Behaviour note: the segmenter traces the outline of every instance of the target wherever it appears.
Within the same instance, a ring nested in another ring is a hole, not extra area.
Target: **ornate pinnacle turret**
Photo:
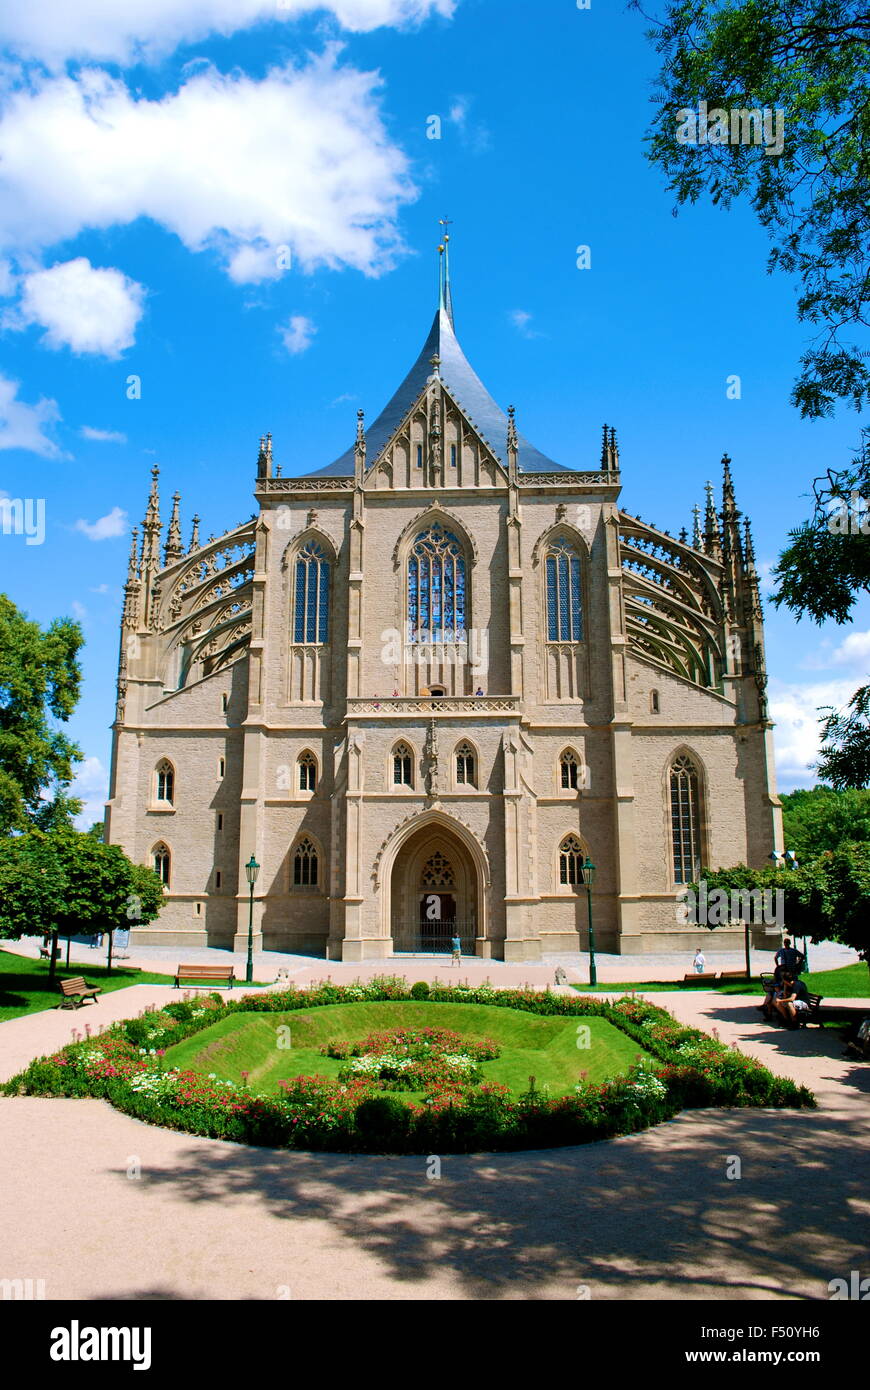
[[[140,572],[143,587],[142,602],[142,620],[147,627],[150,622],[152,599],[152,589],[156,576],[161,568],[160,555],[161,524],[159,504],[159,467],[155,464],[151,471],[152,482],[143,527]]]
[[[515,406],[509,405],[507,413],[508,417],[507,442],[507,449],[515,452],[518,448],[518,439],[515,422]]]
[[[264,436],[260,436],[257,466],[257,478],[270,478],[272,474],[272,435],[270,431]]]
[[[693,520],[692,543],[693,548],[700,550],[702,547],[702,536],[700,522],[700,508],[697,503],[692,507]]]
[[[180,494],[177,490],[173,495],[172,502],[172,508],[164,551],[164,567],[172,564],[183,556],[184,552],[181,534],[179,515]]]
[[[619,471],[619,456],[617,438],[615,427],[611,427],[610,432],[610,467],[611,471]]]
[[[365,456],[366,451],[366,441],[364,421],[364,411],[361,407],[357,413],[357,421],[355,445],[355,451]]]
[[[608,469],[609,452],[608,449],[608,427],[605,423],[602,428],[602,437],[601,456],[600,460],[602,469]]]
[[[688,544],[688,533],[685,526],[680,529],[679,536],[679,540],[681,544],[686,545]]]
[[[194,514],[192,521],[192,527],[191,538],[188,550],[188,555],[199,548],[199,531],[200,517]]]
[[[138,551],[138,527],[133,527],[131,534],[131,543],[128,567],[127,584],[137,581],[139,576]]]
[[[619,459],[617,439],[615,428],[605,424],[602,429],[601,468],[606,471],[619,471]]]
[[[734,490],[732,477],[730,469],[730,459],[727,453],[722,456],[723,476],[723,512],[736,512],[736,507]]]
[[[705,485],[706,501],[705,514],[704,547],[705,552],[717,560],[721,559],[721,539],[718,520],[714,503],[712,482],[708,481]]]

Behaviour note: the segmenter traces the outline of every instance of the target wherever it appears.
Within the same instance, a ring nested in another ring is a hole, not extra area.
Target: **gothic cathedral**
[[[626,953],[694,947],[699,937],[682,923],[676,898],[704,865],[763,864],[782,841],[767,706],[761,605],[749,523],[741,525],[727,457],[719,511],[708,484],[706,514],[677,539],[623,510],[616,431],[604,427],[599,467],[578,473],[553,462],[524,439],[475,374],[455,336],[448,276],[443,271],[439,306],[420,355],[384,410],[367,430],[360,413],[354,446],[329,466],[290,478],[274,462],[270,435],[261,440],[255,486],[256,516],[219,537],[182,543],[177,492],[163,541],[156,467],[140,540],[134,530],[123,615],[106,837],[162,876],[166,901],[158,921],[135,932],[141,942],[244,948],[248,936],[248,860],[260,864],[254,891],[254,947],[353,961],[446,948],[457,934],[465,952],[513,962],[586,949],[588,865],[595,865],[591,902],[598,950]],[[719,928],[716,945],[735,947],[743,932]]]

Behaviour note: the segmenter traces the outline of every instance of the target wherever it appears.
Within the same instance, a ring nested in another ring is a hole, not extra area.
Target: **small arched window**
[[[329,614],[329,562],[323,549],[315,542],[309,541],[302,548],[296,560],[295,577],[294,642],[321,644],[328,642]]]
[[[400,742],[394,747],[392,755],[393,769],[393,785],[413,787],[413,759],[411,751],[407,744]]]
[[[659,696],[658,690],[653,689],[650,694],[650,712],[657,715],[660,711]]]
[[[573,750],[566,749],[560,757],[560,788],[567,790],[577,790],[580,784],[579,767],[579,761]]]
[[[316,847],[308,837],[304,837],[296,846],[293,855],[293,887],[316,887],[318,883],[318,855]]]
[[[564,537],[559,537],[549,545],[545,559],[547,606],[547,636],[549,641],[562,642],[578,642],[582,640],[581,569],[580,556],[574,547]]]
[[[171,854],[169,848],[162,842],[155,846],[152,852],[152,867],[166,889],[170,886],[171,872]]]
[[[174,768],[168,760],[164,759],[156,766],[156,800],[170,805],[174,804]]]
[[[313,754],[307,750],[299,756],[297,761],[298,771],[299,790],[312,792],[316,789],[317,771],[317,764]]]
[[[699,780],[697,771],[689,756],[681,755],[672,764],[669,777],[670,787],[673,869],[675,884],[690,883],[699,877],[701,866],[700,843],[700,813]]]
[[[476,787],[476,767],[474,750],[467,741],[463,741],[457,748],[455,753],[456,765],[456,785]]]
[[[583,883],[582,865],[583,861],[582,846],[577,836],[568,834],[562,841],[559,848],[559,880],[561,885],[576,886]]]

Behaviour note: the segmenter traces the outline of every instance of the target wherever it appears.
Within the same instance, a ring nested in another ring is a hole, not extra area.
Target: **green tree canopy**
[[[838,791],[828,786],[820,785],[810,789],[800,789],[782,796],[784,837],[786,848],[795,852],[800,863],[818,856],[825,851],[834,851],[847,842],[870,842],[870,791],[853,789]]]
[[[663,171],[679,205],[706,197],[727,208],[735,198],[747,198],[773,243],[767,266],[788,273],[798,284],[797,316],[817,331],[803,358],[791,399],[805,417],[829,415],[840,398],[858,409],[870,401],[870,366],[865,351],[870,278],[870,18],[863,0],[668,0],[650,13],[636,0],[635,6],[654,24],[648,35],[662,58],[655,101],[659,108],[648,135],[650,161]],[[757,143],[731,142],[731,111],[782,109],[782,142],[769,146],[759,130]],[[729,113],[728,132],[712,123],[694,143],[677,140],[681,113],[700,105]]]
[[[50,834],[38,829],[0,839],[0,937],[14,938],[46,931],[70,936],[133,926],[156,918],[163,904],[163,885],[152,869],[132,863],[118,845],[106,845],[88,833],[65,827]]]
[[[72,781],[74,764],[82,759],[81,750],[55,725],[69,720],[78,699],[81,677],[77,656],[84,639],[79,625],[67,619],[56,620],[44,631],[19,611],[7,596],[0,594],[0,834],[34,825],[46,827],[68,821],[82,808],[80,803],[66,796],[64,790]]]

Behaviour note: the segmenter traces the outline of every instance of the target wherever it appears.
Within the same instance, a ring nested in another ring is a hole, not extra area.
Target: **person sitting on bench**
[[[800,1028],[799,1014],[809,1009],[808,991],[804,983],[795,977],[793,973],[785,972],[782,985],[774,997],[774,1006],[788,1027],[794,1029]]]

